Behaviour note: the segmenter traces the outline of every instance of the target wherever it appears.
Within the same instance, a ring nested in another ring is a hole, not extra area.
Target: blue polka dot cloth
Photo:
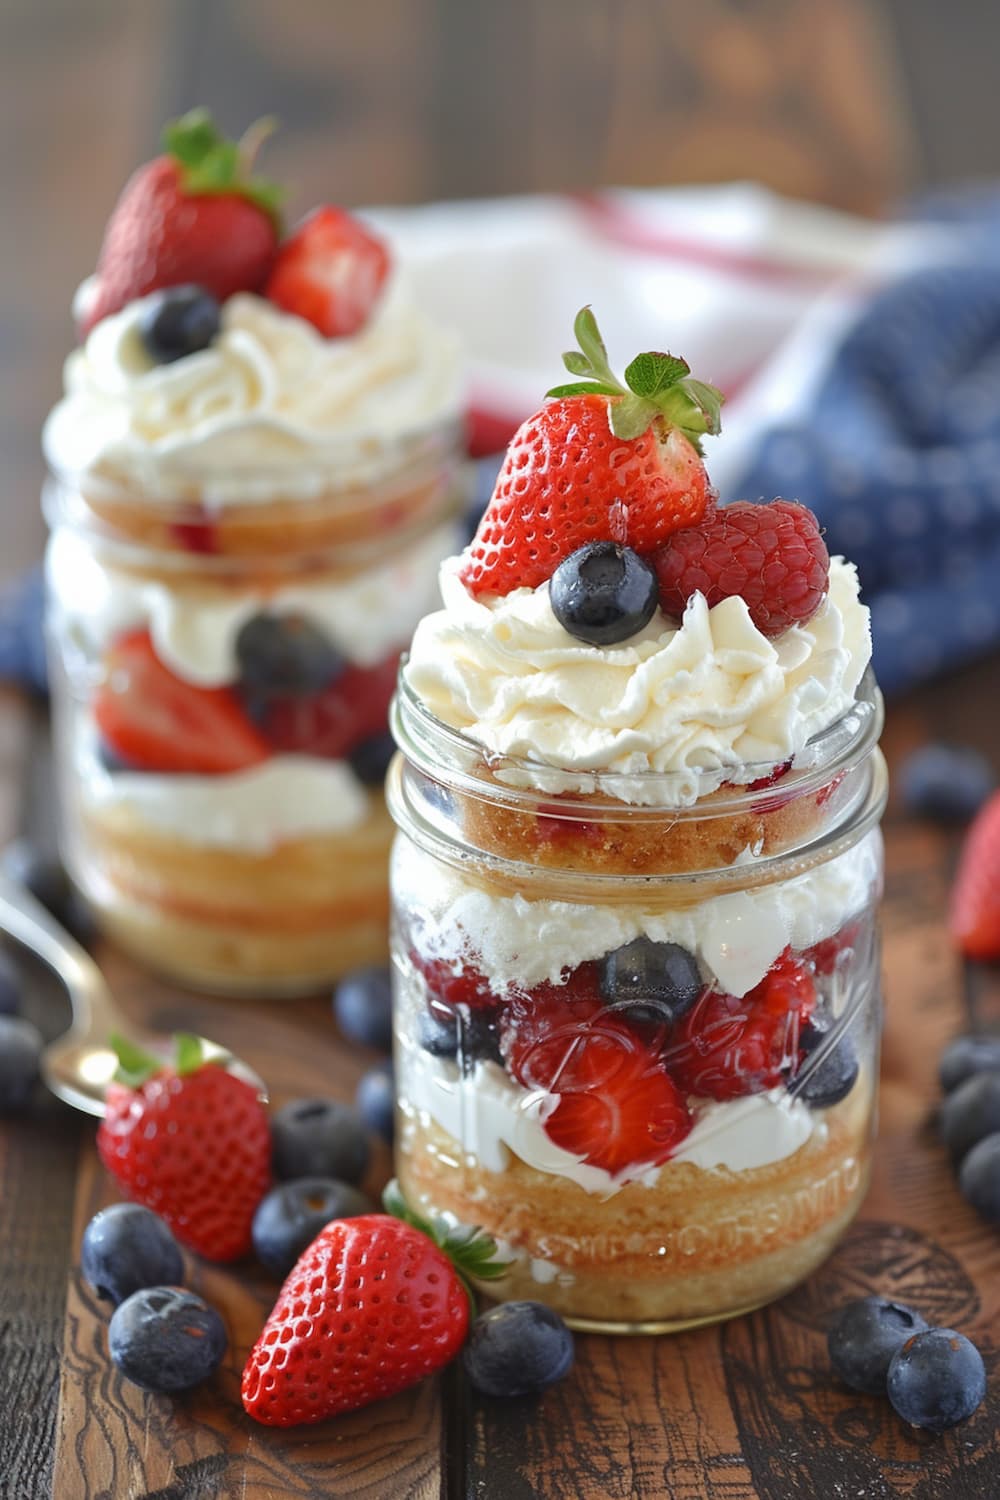
[[[725,498],[802,497],[822,520],[831,554],[842,553],[857,563],[864,595],[872,610],[875,670],[885,693],[892,694],[1000,644],[1000,258],[1000,199],[943,198],[929,205],[935,218],[954,220],[974,214],[970,246],[982,245],[983,257],[914,272],[876,295],[839,347],[805,414],[792,425],[766,431],[748,470]]]

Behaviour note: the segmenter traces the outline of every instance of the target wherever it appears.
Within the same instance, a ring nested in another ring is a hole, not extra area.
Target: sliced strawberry
[[[270,756],[268,746],[246,716],[235,695],[227,688],[202,688],[178,678],[159,660],[148,631],[138,630],[119,639],[106,656],[106,679],[95,695],[93,713],[100,735],[124,762],[140,770],[208,774],[239,771],[261,763]]]
[[[333,759],[343,759],[358,745],[386,729],[389,708],[398,673],[399,653],[395,652],[374,667],[365,668],[349,663],[323,692],[307,696],[274,697],[263,706],[259,720],[262,732],[271,746],[283,752],[304,754]]]
[[[762,981],[744,996],[738,997],[713,990],[706,992],[674,1028],[665,1060],[669,1072],[685,1094],[722,1101],[762,1092],[780,1085],[789,1071],[795,1072],[801,1060],[800,1035],[815,1007],[815,983],[808,966],[786,949]]]
[[[598,964],[586,963],[571,973],[563,985],[545,983],[512,1001],[502,1025],[501,1045],[512,1074],[525,1086],[558,1094],[558,1103],[543,1123],[547,1134],[560,1147],[614,1175],[636,1165],[658,1164],[666,1160],[692,1127],[684,1100],[663,1067],[658,1042],[643,1039],[603,1005],[598,988]]]
[[[951,933],[960,950],[969,958],[983,960],[1000,959],[1000,791],[984,804],[971,825],[962,850],[951,901],[950,920]]]
[[[803,958],[811,962],[815,972],[820,975],[828,975],[834,972],[840,954],[851,950],[860,932],[861,924],[860,919],[845,924],[838,932],[814,945],[804,952]]]
[[[640,1166],[659,1165],[669,1159],[690,1131],[693,1123],[684,1099],[655,1054],[646,1050],[622,1027],[617,1063],[612,1069],[602,1051],[607,1049],[607,1041],[588,1048],[583,1054],[581,1076],[593,1065],[598,1080],[590,1087],[582,1079],[580,1090],[561,1094],[557,1106],[544,1122],[546,1133],[561,1148],[614,1175]]]
[[[383,241],[342,208],[326,206],[314,210],[280,248],[264,294],[277,305],[309,322],[328,338],[355,335],[368,321],[390,269],[390,255]]]

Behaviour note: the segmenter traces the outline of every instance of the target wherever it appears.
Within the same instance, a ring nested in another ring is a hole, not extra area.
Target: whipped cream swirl
[[[149,298],[138,299],[96,325],[82,348],[71,354],[64,369],[65,395],[49,416],[42,439],[46,457],[55,469],[137,484],[151,500],[175,498],[180,488],[196,483],[206,505],[263,502],[276,497],[306,498],[329,487],[371,481],[399,466],[398,441],[458,415],[461,403],[460,359],[455,337],[430,323],[413,305],[398,271],[368,324],[353,337],[327,339],[304,320],[253,294],[238,294],[223,304],[221,332],[210,347],[169,364],[153,364],[138,333]]]
[[[701,593],[692,596],[680,626],[659,611],[645,628],[619,646],[599,648],[576,641],[553,616],[547,585],[483,601],[470,596],[458,578],[459,559],[448,559],[440,572],[444,609],[424,619],[416,631],[406,672],[409,685],[434,716],[484,746],[487,751],[532,762],[531,770],[502,768],[501,779],[549,792],[593,790],[593,772],[603,772],[601,786],[623,800],[640,804],[686,806],[727,780],[739,780],[742,766],[778,765],[799,754],[813,737],[848,711],[871,655],[869,611],[860,601],[856,569],[841,558],[832,559],[828,596],[812,619],[770,640],[754,626],[744,600],[731,597],[710,609]]]

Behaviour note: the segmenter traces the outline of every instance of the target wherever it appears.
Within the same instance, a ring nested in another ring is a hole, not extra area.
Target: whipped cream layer
[[[822,1118],[780,1089],[726,1103],[707,1101],[695,1105],[695,1126],[666,1166],[640,1166],[612,1175],[558,1146],[545,1132],[544,1121],[559,1102],[555,1094],[519,1087],[495,1062],[478,1063],[473,1073],[464,1079],[455,1063],[430,1057],[411,1044],[403,1046],[399,1070],[399,1094],[403,1116],[426,1115],[460,1143],[466,1153],[487,1170],[502,1173],[510,1164],[510,1153],[538,1171],[571,1180],[588,1193],[607,1199],[630,1181],[654,1187],[662,1171],[677,1163],[688,1162],[702,1169],[724,1168],[734,1172],[763,1167],[793,1155],[817,1132],[827,1132]]]
[[[50,618],[59,635],[89,657],[102,654],[119,635],[142,626],[149,628],[158,656],[177,676],[204,687],[222,686],[237,680],[236,637],[248,619],[266,610],[280,615],[300,612],[310,618],[344,657],[362,667],[374,666],[407,642],[416,623],[437,600],[436,568],[452,549],[457,535],[454,523],[448,523],[417,539],[387,561],[349,576],[313,577],[312,581],[283,584],[277,591],[261,592],[240,582],[238,586],[143,575],[110,566],[96,554],[90,541],[62,527],[50,539],[46,560]]]
[[[254,768],[226,775],[177,775],[105,770],[89,747],[82,746],[77,757],[78,793],[84,806],[98,814],[111,813],[141,823],[144,828],[201,848],[265,854],[292,840],[347,832],[361,825],[369,815],[369,796],[347,763],[302,756],[277,756]]]
[[[618,647],[597,647],[575,640],[553,615],[547,585],[478,601],[458,580],[459,558],[446,561],[440,574],[444,608],[421,621],[411,648],[406,680],[431,714],[496,754],[533,762],[530,770],[503,767],[500,779],[551,793],[594,790],[593,772],[602,772],[601,788],[630,803],[687,806],[750,766],[778,765],[801,754],[812,737],[839,719],[850,707],[871,655],[869,611],[860,601],[856,569],[841,558],[832,559],[828,597],[810,621],[769,640],[754,626],[744,600],[731,597],[710,609],[701,593],[693,596],[679,625],[659,611],[645,628]],[[651,786],[649,772],[661,773]]]
[[[49,416],[42,438],[46,456],[56,470],[129,482],[152,501],[176,497],[179,486],[197,483],[207,508],[313,496],[328,488],[374,480],[403,465],[396,441],[458,416],[461,405],[460,359],[456,339],[418,313],[398,272],[367,325],[355,336],[327,340],[308,322],[253,294],[237,294],[222,306],[222,331],[209,348],[168,364],[153,364],[142,343],[138,329],[149,298],[139,299],[99,323],[64,365],[65,395]]]
[[[457,974],[465,964],[475,967],[500,995],[514,986],[532,988],[544,981],[558,983],[564,971],[599,958],[639,936],[677,943],[696,956],[705,978],[731,994],[742,995],[758,984],[786,946],[801,951],[836,933],[846,922],[875,900],[881,885],[882,837],[875,829],[848,851],[792,878],[673,909],[526,899],[521,894],[506,895],[473,883],[467,876],[422,852],[409,839],[397,838],[392,857],[392,887],[400,909],[411,913],[421,954],[448,962]]]

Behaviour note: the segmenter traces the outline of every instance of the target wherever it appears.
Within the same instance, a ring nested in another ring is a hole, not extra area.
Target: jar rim
[[[389,723],[400,751],[418,770],[445,787],[496,805],[523,806],[552,796],[530,778],[565,775],[587,783],[587,792],[558,792],[559,818],[593,820],[595,794],[607,798],[615,822],[706,817],[706,809],[702,798],[685,804],[661,795],[644,802],[626,801],[614,791],[626,781],[662,795],[680,783],[680,773],[652,771],[620,772],[587,770],[492,752],[470,736],[436,718],[406,679],[407,654],[402,657]],[[770,788],[753,786],[773,773],[776,762],[744,763],[739,767],[741,783],[725,782],[712,792],[711,816],[735,816],[749,805],[766,808],[770,800],[784,800],[793,787],[796,796],[818,791],[841,771],[863,759],[876,747],[884,720],[883,700],[870,665],[865,671],[849,709],[810,739],[795,756],[787,776]],[[470,765],[483,768],[478,775]]]

